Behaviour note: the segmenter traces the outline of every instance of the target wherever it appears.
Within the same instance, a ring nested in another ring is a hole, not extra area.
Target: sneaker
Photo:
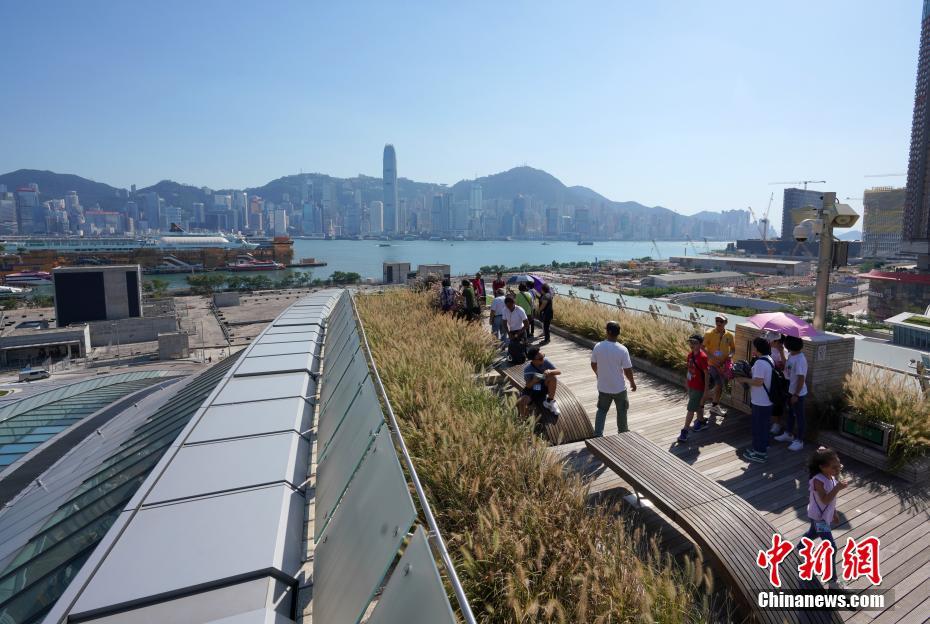
[[[796,439],[788,446],[788,450],[793,451],[801,451],[804,447],[803,441],[799,439]]]
[[[687,441],[688,435],[688,430],[686,429],[682,429],[680,434],[677,440],[680,443],[684,443]]]
[[[744,458],[749,461],[756,463],[765,463],[767,460],[767,453],[759,453],[751,449],[744,454]]]
[[[780,442],[789,442],[794,440],[794,436],[790,432],[785,431],[779,435],[775,436],[774,440]]]
[[[699,419],[694,422],[693,428],[694,432],[699,432],[708,427],[707,421],[701,420]]]
[[[776,435],[778,435],[782,430],[781,426],[777,423],[773,423],[770,429],[770,433]]]
[[[715,404],[710,407],[709,412],[710,413],[717,416],[724,416],[725,414],[721,407]]]
[[[560,415],[560,411],[556,401],[556,399],[547,399],[543,401],[543,406],[547,409],[554,415],[556,416]]]

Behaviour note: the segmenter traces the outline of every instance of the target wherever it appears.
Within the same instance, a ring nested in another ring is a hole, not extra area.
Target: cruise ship
[[[8,236],[0,239],[0,244],[9,252],[55,251],[75,253],[114,252],[127,252],[141,249],[170,250],[201,248],[224,249],[256,249],[259,244],[248,241],[237,235],[219,232],[205,233],[172,232],[152,237],[32,237]]]

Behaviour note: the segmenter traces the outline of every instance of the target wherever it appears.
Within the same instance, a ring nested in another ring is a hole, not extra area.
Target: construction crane
[[[686,239],[690,244],[696,256],[701,254],[700,253],[690,235],[686,235]]]
[[[804,190],[807,190],[807,185],[812,183],[816,184],[825,183],[827,182],[823,180],[804,180],[800,181],[795,181],[773,182],[768,184],[773,185],[803,185]]]
[[[705,251],[708,255],[711,254],[711,248],[709,244],[708,239],[707,237],[703,237],[704,244],[705,248]]]
[[[654,249],[657,255],[656,260],[661,260],[662,258],[661,252],[658,247],[656,242],[655,239],[652,239],[652,249]]]
[[[763,241],[767,241],[767,237],[769,230],[770,221],[769,219],[769,215],[774,199],[774,191],[770,195],[769,203],[761,220],[762,238]]]
[[[767,220],[760,221],[751,207],[749,205],[748,210],[754,221],[757,222],[761,238],[766,249],[768,255],[774,255],[775,249],[768,243],[767,238],[768,223]]]

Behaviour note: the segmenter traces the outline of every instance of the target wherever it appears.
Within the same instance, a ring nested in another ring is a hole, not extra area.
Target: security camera
[[[822,233],[823,227],[823,222],[819,219],[805,219],[793,229],[793,236],[796,241],[800,242],[804,242]]]

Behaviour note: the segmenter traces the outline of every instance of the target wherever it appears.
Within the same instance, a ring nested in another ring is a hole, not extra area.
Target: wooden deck
[[[751,444],[748,415],[734,413],[714,422],[707,430],[691,435],[685,445],[675,443],[685,417],[686,396],[683,389],[634,370],[638,391],[630,394],[629,427],[751,503],[785,538],[796,544],[809,525],[805,512],[808,500],[806,463],[813,445],[798,453],[790,452],[785,444],[775,443],[769,450],[768,463],[760,465],[743,461],[738,452]],[[912,624],[930,622],[930,490],[912,485],[843,456],[844,475],[851,485],[838,498],[839,523],[833,534],[841,550],[847,536],[860,537],[871,535],[881,538],[882,589],[893,589],[894,601],[884,612],[840,612],[847,623]],[[541,347],[546,355],[563,372],[558,381],[568,385],[587,411],[593,423],[597,398],[596,381],[589,364],[590,350],[554,335],[551,344]],[[629,494],[633,489],[588,452],[583,441],[552,447],[552,452],[564,459],[566,465],[582,474],[596,497],[612,498]],[[680,555],[692,551],[695,545],[663,514],[647,506],[637,512],[645,524],[657,534],[664,549]],[[608,412],[605,436],[617,433],[614,407]],[[861,580],[850,585],[851,590],[866,589],[870,584]]]

